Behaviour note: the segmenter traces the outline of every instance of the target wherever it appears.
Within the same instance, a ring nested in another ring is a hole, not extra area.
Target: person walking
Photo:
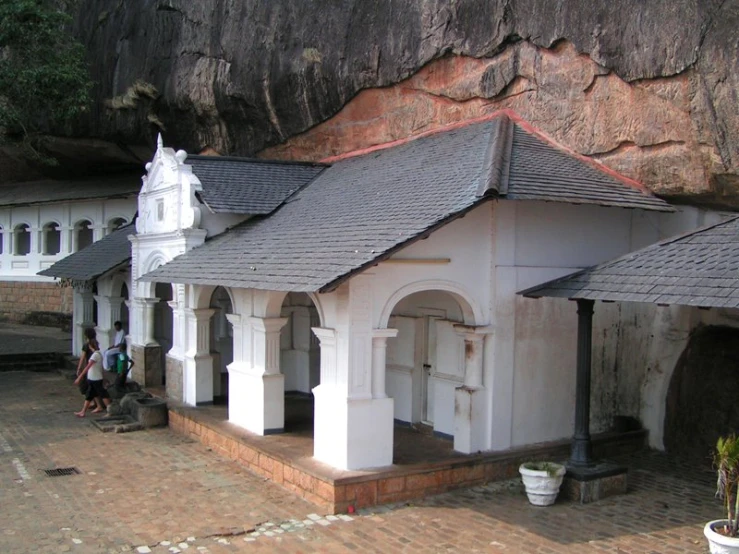
[[[75,381],[77,386],[83,378],[87,376],[88,388],[82,410],[74,414],[79,417],[85,417],[87,410],[95,403],[95,399],[99,398],[106,406],[110,404],[111,400],[103,384],[102,354],[97,340],[93,338],[89,340],[89,345],[92,352],[89,358],[89,361]],[[91,412],[94,413],[99,413],[103,411],[103,407],[99,406]]]
[[[81,352],[76,370],[76,376],[79,377],[89,361],[92,351],[89,345],[89,341],[92,339],[96,339],[96,332],[94,328],[85,328],[83,333],[85,338],[84,345]],[[88,389],[88,381],[86,376],[82,376],[78,384],[79,391],[84,396],[86,396]],[[103,407],[102,401],[98,398],[96,398],[97,405],[102,411]]]

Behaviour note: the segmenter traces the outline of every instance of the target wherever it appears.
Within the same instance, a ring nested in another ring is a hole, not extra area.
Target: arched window
[[[20,224],[15,227],[14,232],[15,251],[15,255],[28,255],[30,252],[31,238],[29,225],[25,224]]]
[[[120,218],[115,218],[110,220],[108,223],[108,233],[112,232],[118,229],[127,223],[127,220],[119,217]]]
[[[48,255],[54,255],[59,253],[61,249],[61,232],[57,223],[51,222],[43,226],[43,254]]]
[[[83,249],[92,244],[93,240],[93,236],[92,223],[87,220],[82,220],[75,225],[75,250],[78,251]]]

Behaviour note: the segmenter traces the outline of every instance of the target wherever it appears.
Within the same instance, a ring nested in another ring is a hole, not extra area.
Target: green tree
[[[0,0],[0,141],[20,144],[27,154],[47,162],[52,161],[38,153],[38,141],[43,134],[63,126],[88,108],[91,84],[82,46],[70,33],[71,16],[64,12],[61,4],[52,0]]]

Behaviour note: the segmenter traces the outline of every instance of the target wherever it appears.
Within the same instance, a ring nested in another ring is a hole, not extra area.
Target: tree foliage
[[[63,5],[51,0],[0,0],[0,142],[9,141],[22,144],[32,153],[36,153],[35,141],[41,134],[61,127],[86,110],[89,104],[91,83],[82,45],[72,36],[69,29],[71,17],[63,11]]]

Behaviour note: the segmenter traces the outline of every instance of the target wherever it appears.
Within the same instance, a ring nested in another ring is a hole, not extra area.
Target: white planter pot
[[[547,506],[553,504],[556,499],[566,471],[563,465],[549,462],[549,465],[556,468],[551,476],[549,472],[542,470],[529,469],[525,467],[528,464],[522,464],[519,469],[526,491],[530,503],[537,506]]]
[[[739,554],[739,538],[734,538],[725,536],[714,531],[712,527],[727,523],[726,520],[714,520],[706,524],[704,528],[704,534],[708,540],[711,554]]]

